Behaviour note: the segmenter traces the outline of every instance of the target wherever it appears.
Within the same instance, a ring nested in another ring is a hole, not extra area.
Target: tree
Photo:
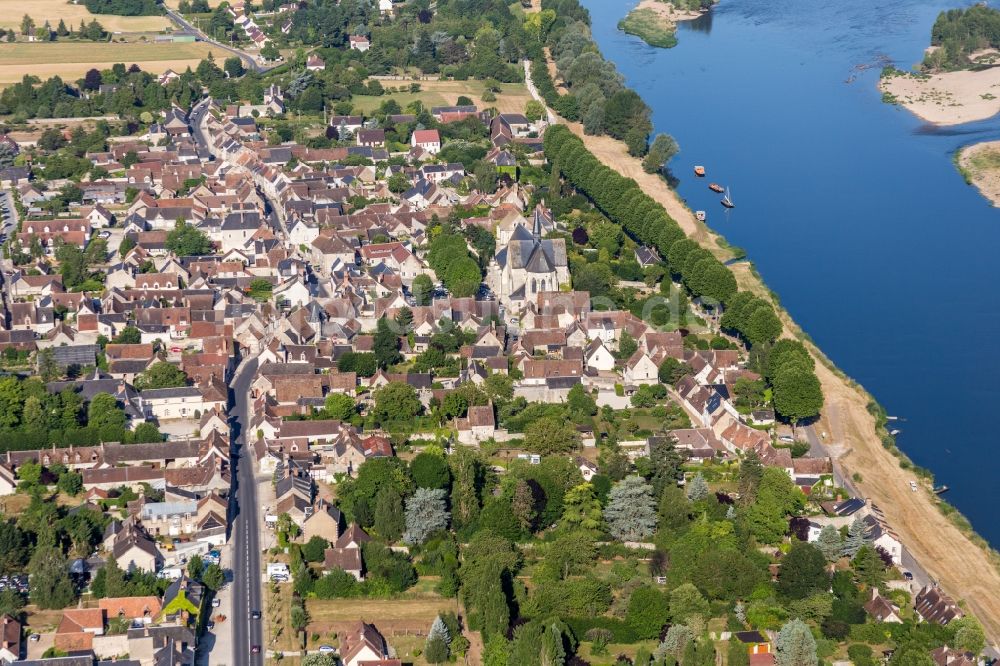
[[[581,419],[595,415],[597,412],[597,407],[596,402],[593,398],[584,388],[582,384],[575,384],[568,393],[567,398],[567,404],[571,417]]]
[[[223,69],[230,78],[240,78],[245,72],[245,70],[242,59],[236,56],[227,58],[224,62]]]
[[[876,587],[885,580],[885,570],[886,566],[876,550],[871,544],[865,544],[857,552],[851,562],[851,565],[857,581],[870,587]]]
[[[709,618],[710,614],[709,604],[698,589],[692,583],[684,583],[676,588],[670,594],[669,605],[670,619],[674,623],[692,624],[690,623],[700,624]]]
[[[815,666],[819,663],[816,651],[816,642],[808,626],[800,620],[794,619],[785,624],[781,629],[775,641],[777,651],[775,661],[776,666]]]
[[[651,487],[639,476],[628,476],[612,488],[604,511],[604,515],[610,534],[620,541],[641,541],[649,537],[654,533],[658,521]]]
[[[836,562],[841,556],[843,548],[843,540],[839,531],[832,525],[827,524],[823,527],[817,538],[816,545],[828,562]]]
[[[402,498],[396,489],[390,485],[380,489],[376,497],[373,526],[378,535],[390,543],[397,541],[403,533],[406,523],[404,515]]]
[[[406,543],[413,545],[422,544],[430,535],[439,530],[447,529],[449,517],[445,502],[446,492],[442,489],[418,488],[412,497],[406,501],[406,528],[403,538]]]
[[[27,536],[23,530],[11,521],[0,521],[0,572],[9,573],[22,570],[29,557]]]
[[[517,479],[514,484],[510,505],[512,516],[516,519],[519,526],[524,533],[530,532],[534,524],[537,513],[535,507],[536,502],[532,488],[525,479]]]
[[[637,634],[642,639],[656,638],[669,617],[669,603],[667,597],[655,587],[644,586],[633,591],[628,603],[625,621]]]
[[[405,382],[392,382],[375,391],[373,396],[375,404],[371,412],[376,421],[381,424],[404,424],[411,423],[423,411],[423,406],[414,388]]]
[[[325,418],[343,421],[349,421],[357,412],[357,407],[355,401],[351,396],[340,393],[331,393],[326,397],[323,411]]]
[[[53,349],[51,347],[38,351],[37,358],[38,372],[43,382],[47,383],[53,381],[61,375],[61,371],[56,361]]]
[[[386,183],[391,193],[400,194],[405,192],[411,188],[411,183],[403,173],[397,172],[390,176]]]
[[[274,61],[280,59],[280,53],[277,47],[272,41],[267,41],[260,51],[260,54],[263,59],[269,61]]]
[[[0,591],[0,616],[9,615],[17,619],[23,620],[22,616],[22,612],[25,605],[25,601],[21,594],[12,589],[8,588]]]
[[[90,91],[95,91],[99,89],[103,82],[103,78],[99,69],[91,68],[85,73],[83,83],[83,88]]]
[[[773,380],[773,398],[775,409],[780,415],[788,419],[794,423],[818,415],[823,404],[823,398],[822,389],[818,379],[813,371],[798,364],[786,364],[779,369]]]
[[[38,546],[28,565],[28,571],[31,577],[30,600],[41,609],[61,609],[70,605],[76,596],[69,574],[68,562],[61,549],[52,543],[53,536],[49,535],[42,539],[45,543]]]
[[[397,334],[391,329],[387,320],[383,316],[378,322],[373,344],[373,350],[377,364],[380,368],[384,369],[399,362],[401,358],[399,351],[399,340]]]
[[[592,564],[596,554],[596,548],[593,533],[580,530],[575,531],[562,531],[545,547],[543,565],[539,570],[542,577],[548,577],[557,581],[567,580],[571,576],[585,573]]]
[[[88,426],[100,430],[107,428],[124,428],[126,421],[124,410],[119,406],[116,399],[111,394],[104,392],[98,392],[91,400],[88,406]]]
[[[975,617],[969,615],[953,621],[950,624],[950,628],[954,630],[954,637],[953,642],[956,649],[970,652],[975,655],[980,654],[985,647],[986,643],[984,631],[981,625]]]
[[[696,502],[709,497],[710,493],[709,487],[702,474],[699,471],[692,479],[687,489],[687,496],[690,501]]]
[[[770,544],[778,543],[784,536],[787,530],[787,517],[797,511],[802,505],[804,497],[784,471],[777,468],[769,467],[763,470],[755,502],[747,508],[746,515],[751,532],[759,542]]]
[[[566,659],[566,654],[562,632],[558,624],[553,622],[542,633],[540,649],[540,662],[541,666],[564,666]]]
[[[76,496],[82,491],[83,487],[82,475],[72,471],[65,471],[58,477],[57,484],[57,488],[62,492],[70,496]]]
[[[750,450],[740,463],[738,478],[738,490],[740,497],[740,505],[747,506],[753,504],[756,499],[758,488],[763,476],[763,466],[759,457],[755,450]]]
[[[524,437],[525,447],[531,451],[544,455],[571,452],[579,447],[579,433],[571,424],[564,420],[554,417],[546,416],[537,419],[526,428]]]
[[[200,581],[205,567],[204,562],[199,555],[195,554],[188,560],[187,567],[187,573],[189,578],[196,581]]]
[[[694,635],[690,628],[683,624],[672,624],[663,640],[656,649],[654,656],[659,660],[668,655],[676,659],[681,657],[685,650],[688,643],[694,640]],[[746,649],[741,643],[740,647],[746,654]]]
[[[849,527],[847,538],[843,541],[842,554],[852,559],[861,548],[867,541],[869,533],[869,528],[860,516],[856,516]]]
[[[377,364],[374,354],[367,352],[346,352],[338,359],[337,366],[338,371],[343,372],[354,372],[360,377],[371,377],[377,372]]]
[[[527,102],[525,106],[525,115],[528,120],[534,122],[539,120],[545,117],[545,108],[542,103],[532,99]]]
[[[689,366],[681,361],[672,357],[667,356],[661,363],[658,369],[658,378],[661,383],[669,385],[673,385],[690,372]]]
[[[679,146],[674,138],[668,134],[661,133],[656,135],[642,164],[644,170],[648,173],[656,173],[662,170],[665,166],[679,150]]]
[[[451,637],[447,627],[441,617],[437,616],[432,624],[426,640],[424,655],[426,660],[430,663],[438,664],[447,661],[450,655],[450,649]]]
[[[510,653],[510,648],[509,641],[501,634],[496,633],[487,641],[483,652],[482,663],[483,666],[507,666]]]
[[[17,477],[29,485],[37,485],[40,480],[43,468],[40,464],[32,460],[27,460],[17,468]]]
[[[411,292],[415,300],[416,305],[421,306],[427,306],[431,304],[434,287],[432,279],[427,274],[420,274],[414,278],[413,283],[411,288]]]
[[[653,489],[654,497],[660,497],[667,486],[676,487],[681,471],[681,466],[684,460],[681,454],[677,451],[673,441],[667,438],[660,438],[650,446],[650,462],[651,470],[650,479]]]
[[[777,588],[780,593],[790,599],[803,599],[814,593],[829,588],[829,576],[826,570],[827,561],[822,552],[811,544],[794,540],[790,551],[782,560]]]
[[[303,546],[301,551],[304,559],[308,562],[314,563],[323,561],[325,556],[325,551],[330,545],[326,539],[318,535],[314,535]]]
[[[596,497],[591,483],[584,482],[568,490],[563,499],[563,514],[560,522],[560,526],[570,530],[580,529],[592,532],[599,530],[603,522],[603,516],[600,503]]]
[[[193,226],[188,225],[183,219],[177,219],[174,229],[167,234],[166,245],[167,249],[179,256],[200,256],[210,254],[214,249],[210,239],[204,232]]]
[[[449,657],[449,649],[446,643],[440,637],[434,636],[428,636],[424,650],[424,657],[428,663],[435,664],[439,664],[448,661]]]
[[[906,645],[895,651],[889,661],[887,666],[936,666],[936,662],[930,656],[925,646],[918,644],[916,645]]]
[[[638,349],[638,344],[634,337],[626,330],[623,330],[621,337],[618,343],[618,348],[615,356],[622,360],[628,360]]]
[[[451,476],[447,462],[441,454],[423,451],[410,462],[410,472],[416,487],[420,488],[441,489],[447,490],[450,486]]]
[[[188,377],[185,372],[175,365],[165,361],[158,361],[149,367],[137,377],[134,383],[135,387],[140,390],[182,387],[187,385]]]
[[[210,563],[205,569],[203,573],[201,582],[212,591],[217,591],[221,588],[225,581],[224,573],[220,566],[214,563]]]
[[[35,27],[35,23],[34,19],[27,14],[24,14],[21,21],[21,34],[27,36],[33,34]]]

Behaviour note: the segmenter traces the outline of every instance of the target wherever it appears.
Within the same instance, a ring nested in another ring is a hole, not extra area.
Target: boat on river
[[[704,166],[699,165],[694,167],[694,172],[696,176],[700,177],[704,177],[706,172]]]
[[[721,201],[721,204],[725,207],[730,209],[735,207],[729,189],[727,188],[724,196]]]
[[[719,193],[724,193],[724,188],[720,184],[712,182],[708,186],[708,188],[713,191]]]
[[[706,219],[706,212],[702,210],[699,210],[695,212],[695,216],[698,221],[704,222]]]

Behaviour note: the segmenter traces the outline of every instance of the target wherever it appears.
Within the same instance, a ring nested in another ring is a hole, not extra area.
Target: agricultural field
[[[132,32],[160,31],[173,25],[166,16],[142,16],[130,17],[110,15],[96,15],[91,13],[82,5],[71,4],[63,0],[20,0],[16,3],[7,3],[7,11],[0,14],[0,28],[19,28],[24,14],[31,16],[37,25],[42,25],[47,19],[54,28],[61,18],[74,31],[79,25],[81,20],[88,22],[96,18],[105,29],[113,33]]]
[[[90,68],[105,69],[116,63],[137,64],[145,71],[157,74],[169,69],[181,72],[189,66],[194,67],[211,52],[219,59],[224,59],[227,53],[221,50],[202,43],[159,43],[147,42],[115,43],[68,42],[0,44],[0,86],[4,86],[21,80],[27,72],[44,80],[57,74],[67,81],[77,80]]]

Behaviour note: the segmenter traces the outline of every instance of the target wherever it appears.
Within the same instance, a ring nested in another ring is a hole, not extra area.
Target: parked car
[[[318,652],[322,654],[327,654],[334,653],[335,649],[329,645],[322,645],[318,648]]]
[[[221,600],[218,598],[214,598],[212,601],[212,607],[217,608],[221,606]]]

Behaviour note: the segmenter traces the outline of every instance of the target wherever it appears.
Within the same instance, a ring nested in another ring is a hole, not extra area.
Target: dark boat
[[[716,183],[710,183],[708,186],[709,189],[713,191],[718,193],[722,193],[724,192],[724,188],[720,185]]]
[[[704,177],[706,172],[704,166],[699,165],[694,167],[694,172],[696,176],[700,177]]]
[[[735,205],[732,200],[730,193],[727,188],[726,192],[723,198],[722,197],[721,203],[724,207],[732,209]]]
[[[946,485],[940,485],[933,488],[934,493],[939,495],[944,493],[948,491],[949,487]]]

